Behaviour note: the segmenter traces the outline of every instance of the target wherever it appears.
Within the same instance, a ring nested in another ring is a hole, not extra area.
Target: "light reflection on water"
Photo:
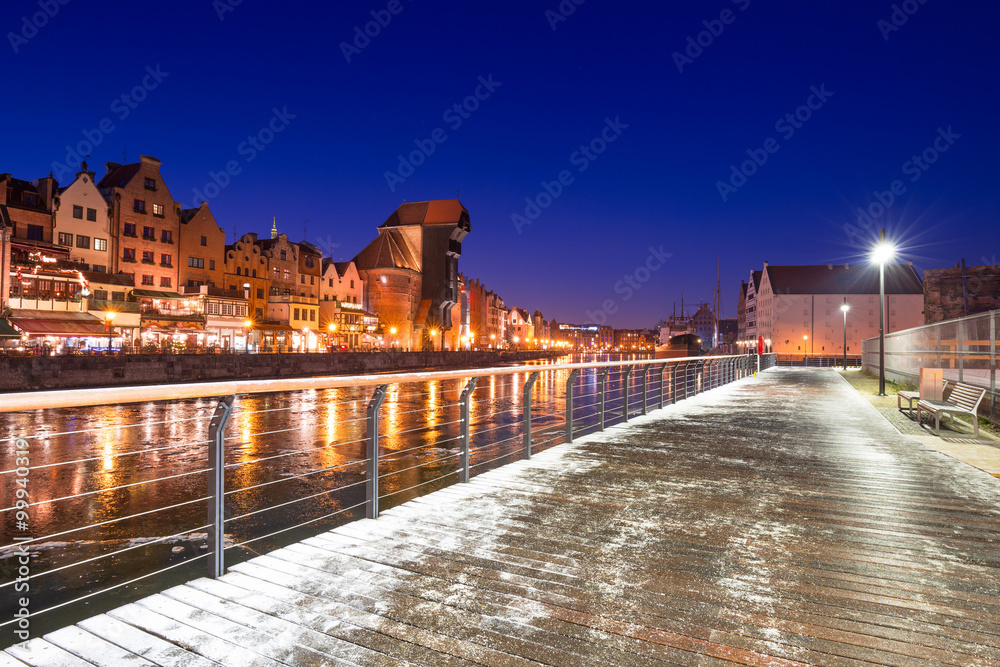
[[[156,538],[194,531],[200,534],[140,548],[40,578],[31,606],[37,609],[203,554],[207,503],[202,501],[163,511],[154,511],[207,496],[208,427],[217,399],[206,399],[1,414],[7,436],[31,436],[31,501],[80,496],[30,507],[31,533],[40,537],[144,512],[148,514],[55,537],[34,549],[33,573],[127,547],[137,538]],[[239,397],[226,432],[226,490],[226,538],[236,544],[253,540],[247,547],[227,550],[228,564],[363,516],[363,507],[264,540],[260,537],[360,504],[364,499],[366,407],[373,388],[341,388]],[[380,414],[381,505],[384,509],[457,481],[461,379],[390,386]],[[528,373],[483,378],[473,396],[470,413],[473,474],[520,458],[522,388]],[[533,392],[534,438],[538,443],[561,443],[566,371],[541,372]],[[202,575],[204,559],[108,596],[108,601],[75,612],[77,619],[163,588],[168,584]],[[14,532],[14,512],[0,514],[0,545],[10,545]],[[576,391],[578,397],[596,391],[596,374],[585,370]],[[13,595],[0,587],[0,618],[11,618]],[[12,475],[4,475],[1,506],[13,506]],[[67,615],[52,614],[52,621],[41,615],[39,628],[69,623]],[[13,470],[12,447],[0,452],[0,470]],[[0,553],[0,565],[7,571],[12,562],[9,549]],[[77,464],[40,468],[36,466],[90,458]],[[2,647],[14,642],[7,627],[0,638]],[[621,388],[609,377],[609,397]],[[314,496],[288,506],[283,503]]]

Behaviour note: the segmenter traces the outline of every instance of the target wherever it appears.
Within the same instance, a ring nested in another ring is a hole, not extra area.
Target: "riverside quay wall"
[[[172,383],[333,375],[356,375],[405,371],[487,367],[562,356],[563,353],[547,351],[449,351],[445,352],[408,352],[240,355],[236,354],[84,356],[29,357],[0,357],[0,393]]]

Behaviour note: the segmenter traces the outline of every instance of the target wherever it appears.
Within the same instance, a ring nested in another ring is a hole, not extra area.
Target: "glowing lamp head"
[[[394,336],[397,334],[397,329],[394,327],[393,326],[390,330],[390,334]]]
[[[850,306],[846,303],[842,305],[841,304],[840,308],[842,312],[846,313],[850,310]]]
[[[877,264],[883,265],[889,262],[895,257],[896,249],[893,245],[885,241],[881,241],[876,245],[872,251],[872,261]]]
[[[109,311],[105,313],[105,320],[110,323],[111,321],[112,323],[115,318],[116,314],[114,311]]]

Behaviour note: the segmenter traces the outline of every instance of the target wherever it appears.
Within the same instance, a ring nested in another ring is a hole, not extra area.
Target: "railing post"
[[[623,400],[623,421],[627,422],[629,413],[629,380],[634,367],[633,365],[628,365],[623,374],[623,382],[622,386]]]
[[[572,443],[573,439],[574,385],[580,373],[580,369],[575,369],[569,375],[566,385],[566,443]]]
[[[659,409],[662,409],[664,405],[664,375],[666,368],[667,364],[665,363],[660,367],[659,380]]]
[[[460,397],[461,405],[461,411],[462,429],[459,474],[459,481],[466,484],[469,480],[469,460],[470,438],[470,408],[471,396],[476,387],[478,378],[474,377],[469,380]]]
[[[221,399],[214,412],[209,427],[209,471],[208,498],[208,577],[216,578],[224,574],[225,492],[224,482],[225,462],[224,438],[226,426],[232,413],[235,396],[228,396]]]
[[[642,390],[641,391],[641,415],[647,415],[647,388],[646,384],[649,367],[648,365],[642,367],[640,374]]]
[[[388,385],[379,385],[375,390],[367,408],[366,434],[367,446],[366,517],[373,520],[379,516],[379,496],[378,492],[379,472],[379,450],[378,446],[379,434],[378,414],[385,397]]]
[[[537,371],[530,374],[524,385],[523,394],[523,417],[524,421],[523,434],[523,453],[525,459],[530,459],[531,455],[531,392],[533,385],[537,379],[539,372]]]
[[[599,375],[599,380],[600,384],[599,391],[599,430],[601,431],[605,430],[605,410],[606,390],[607,378],[611,368],[605,368]]]

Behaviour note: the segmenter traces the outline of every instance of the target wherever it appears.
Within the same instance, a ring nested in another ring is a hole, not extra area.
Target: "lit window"
[[[163,205],[154,203],[152,206],[153,211],[153,215],[159,217],[164,217],[164,209]]]
[[[94,241],[94,250],[104,252],[106,252],[108,248],[107,239],[103,239],[95,238]]]

